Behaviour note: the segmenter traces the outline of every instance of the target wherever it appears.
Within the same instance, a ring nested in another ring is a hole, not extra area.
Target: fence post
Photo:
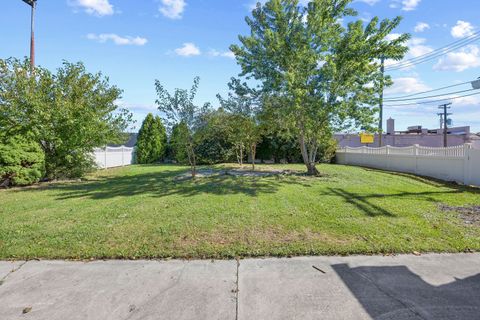
[[[386,155],[386,169],[389,170],[390,168],[390,145],[386,145],[385,149]]]
[[[418,162],[419,148],[419,144],[414,144],[414,148],[415,164],[414,173],[417,174],[418,174]]]
[[[107,169],[107,146],[105,146],[104,151],[104,169]]]
[[[123,144],[121,148],[122,158],[122,168],[124,165],[124,148]]]
[[[471,143],[468,143],[464,144],[464,177],[463,181],[465,185],[469,185],[470,183],[470,174],[471,176],[470,166],[471,162],[470,161],[470,150],[472,149],[472,145]]]

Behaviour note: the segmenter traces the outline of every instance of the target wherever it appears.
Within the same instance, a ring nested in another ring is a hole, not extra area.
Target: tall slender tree
[[[399,24],[402,18],[386,19],[380,22],[376,17],[365,25],[360,20],[349,23],[347,27],[342,26],[343,19],[355,16],[356,12],[348,6],[353,0],[311,0],[306,7],[299,4],[298,0],[269,0],[263,5],[258,3],[251,16],[245,19],[250,29],[250,34],[246,36],[239,36],[240,45],[234,45],[230,47],[242,69],[241,75],[261,82],[264,95],[269,95],[274,98],[271,109],[298,139],[303,160],[307,168],[308,174],[315,175],[319,173],[316,167],[316,156],[319,145],[325,135],[331,136],[334,131],[350,127],[373,127],[377,111],[373,106],[378,102],[377,94],[380,83],[391,84],[390,78],[384,78],[380,71],[379,58],[384,55],[399,61],[409,49],[403,45],[409,38],[408,34],[401,35],[393,40],[389,40],[389,35]]]
[[[246,82],[241,82],[241,80],[236,78],[232,78],[228,85],[230,90],[226,99],[219,94],[216,96],[219,100],[221,107],[231,115],[230,120],[230,125],[233,131],[231,136],[232,138],[232,143],[235,147],[238,156],[239,162],[242,166],[243,156],[243,150],[248,150],[252,166],[252,170],[255,170],[255,162],[257,145],[261,140],[261,132],[262,128],[259,123],[258,115],[261,108],[261,93],[249,87]]]
[[[139,131],[136,147],[136,157],[138,163],[143,164],[154,163],[160,161],[164,157],[167,144],[167,139],[166,130],[159,116],[153,116],[150,112],[144,120]]]
[[[156,92],[158,97],[156,101],[158,108],[165,116],[165,120],[170,133],[175,124],[176,125],[186,126],[186,139],[181,139],[184,148],[187,154],[188,160],[191,167],[191,174],[194,179],[196,175],[197,156],[196,158],[195,148],[196,144],[194,135],[197,128],[197,122],[199,121],[200,115],[210,108],[210,103],[205,103],[202,108],[194,103],[194,99],[197,94],[200,78],[195,76],[193,84],[190,90],[176,88],[172,94],[168,92],[158,80],[155,81]]]

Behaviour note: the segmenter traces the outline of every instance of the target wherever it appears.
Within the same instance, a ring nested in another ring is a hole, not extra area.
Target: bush
[[[108,78],[99,73],[93,74],[88,72],[82,63],[73,64],[66,62],[54,73],[42,67],[35,67],[35,77],[30,76],[28,60],[22,61],[14,59],[0,60],[0,132],[7,136],[24,136],[28,133],[41,147],[45,154],[46,170],[46,178],[51,179],[79,177],[95,167],[92,155],[95,148],[104,146],[109,143],[122,143],[126,137],[123,133],[131,124],[131,113],[117,105],[123,91],[109,83]]]
[[[188,141],[189,134],[188,129],[185,123],[182,122],[173,126],[172,131],[170,138],[169,145],[169,155],[168,155],[171,160],[175,160],[177,163],[184,164],[189,164],[186,148]]]
[[[290,138],[279,136],[281,135],[271,134],[273,135],[263,137],[261,142],[257,148],[257,157],[263,161],[267,161],[272,160],[276,163],[279,163],[285,161],[288,163],[297,163],[302,162],[299,145],[295,138]]]
[[[23,186],[32,184],[38,182],[43,176],[45,172],[45,157],[44,153],[38,144],[32,140],[19,136],[15,136],[11,138],[3,139],[0,144],[0,185],[5,186]]]
[[[146,164],[158,162],[164,158],[166,149],[167,141],[166,131],[161,119],[157,116],[154,117],[150,112],[143,122],[139,132],[136,148],[136,161],[141,164]]]
[[[317,160],[320,162],[324,162],[329,163],[333,162],[333,160],[335,156],[337,148],[337,141],[333,138],[331,137],[323,139],[324,140],[320,143],[317,155]]]

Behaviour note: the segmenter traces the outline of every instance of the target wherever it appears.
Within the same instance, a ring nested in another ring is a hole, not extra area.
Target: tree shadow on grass
[[[344,201],[353,205],[370,217],[380,216],[395,217],[395,214],[380,206],[371,201],[375,199],[388,198],[386,199],[423,200],[435,203],[439,203],[438,196],[452,194],[462,193],[465,190],[459,189],[454,189],[442,191],[407,192],[402,192],[390,194],[366,193],[356,193],[340,188],[327,188],[328,191],[321,194],[323,195],[332,196],[336,196],[344,199]]]
[[[263,194],[274,193],[283,185],[288,185],[295,184],[307,187],[310,185],[289,177],[254,177],[230,176],[222,174],[215,175],[193,179],[178,179],[179,176],[183,176],[188,170],[182,169],[157,172],[117,176],[105,176],[92,181],[81,183],[69,183],[52,185],[47,187],[50,190],[59,191],[58,200],[63,200],[77,198],[106,199],[121,197],[127,197],[139,195],[153,197],[162,197],[174,195],[178,195],[186,197],[203,194],[222,195],[228,195],[241,194],[253,197]]]

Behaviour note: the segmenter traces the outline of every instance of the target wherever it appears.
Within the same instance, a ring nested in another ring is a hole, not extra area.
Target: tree
[[[224,99],[220,94],[216,95],[222,108],[231,114],[230,120],[232,143],[234,145],[240,165],[242,165],[243,157],[243,152],[246,148],[249,152],[252,163],[252,170],[255,170],[255,162],[257,145],[261,140],[261,132],[262,128],[259,123],[257,116],[260,108],[260,102],[261,98],[260,93],[248,86],[245,82],[241,83],[240,79],[232,78],[228,85],[230,90],[228,94],[228,98]]]
[[[8,137],[0,138],[0,186],[7,186],[11,185],[16,186],[20,186],[29,185],[39,181],[43,176],[45,169],[45,157],[43,152],[38,143],[26,137],[20,136],[10,136]]]
[[[199,77],[195,77],[194,82],[190,90],[176,88],[172,94],[169,93],[158,80],[155,81],[155,85],[158,98],[156,101],[159,110],[165,115],[167,126],[170,130],[176,125],[180,124],[186,127],[186,131],[182,132],[186,134],[186,137],[182,137],[181,146],[185,149],[189,163],[191,167],[191,174],[194,179],[196,175],[197,156],[196,158],[194,135],[198,126],[197,126],[200,115],[210,108],[210,104],[206,103],[203,107],[199,107],[194,103],[194,99],[198,90],[199,81],[200,81]]]
[[[160,117],[156,116],[154,117],[150,112],[144,120],[139,131],[136,147],[136,152],[137,162],[141,164],[145,164],[158,162],[164,157],[166,149],[167,141],[166,129],[165,128]]]
[[[169,148],[171,153],[170,156],[177,162],[181,164],[189,164],[186,149],[187,149],[188,139],[189,134],[187,126],[182,122],[179,123],[172,126],[171,133],[169,143]]]
[[[307,7],[300,5],[298,0],[269,0],[264,5],[258,4],[246,21],[251,30],[249,36],[238,36],[242,45],[234,45],[230,47],[242,69],[240,76],[254,79],[261,82],[264,95],[268,96],[270,107],[284,127],[288,127],[298,140],[303,161],[307,168],[308,174],[317,175],[316,157],[320,142],[335,131],[360,126],[371,128],[378,108],[370,107],[378,102],[377,92],[380,84],[391,85],[391,78],[381,76],[379,60],[382,56],[397,60],[401,59],[409,49],[403,45],[410,36],[406,33],[391,41],[386,37],[399,25],[401,18],[380,21],[375,17],[364,27],[362,21],[351,22],[345,29],[341,23],[342,19],[357,15],[355,11],[348,6],[352,0],[312,0]]]
[[[24,136],[28,133],[41,147],[45,154],[46,177],[50,179],[80,177],[95,166],[92,155],[94,149],[110,143],[119,143],[125,140],[125,131],[131,122],[131,114],[117,105],[122,91],[115,86],[110,85],[108,79],[100,73],[94,74],[88,73],[82,63],[64,63],[54,74],[41,67],[36,67],[34,75],[30,75],[28,60],[9,59],[0,61],[0,129],[8,135],[20,135]]]
[[[220,107],[219,109],[206,112],[201,116],[195,136],[196,146],[196,151],[199,163],[210,164],[228,162],[232,157],[235,151],[231,141],[234,133],[232,129],[232,116]]]

